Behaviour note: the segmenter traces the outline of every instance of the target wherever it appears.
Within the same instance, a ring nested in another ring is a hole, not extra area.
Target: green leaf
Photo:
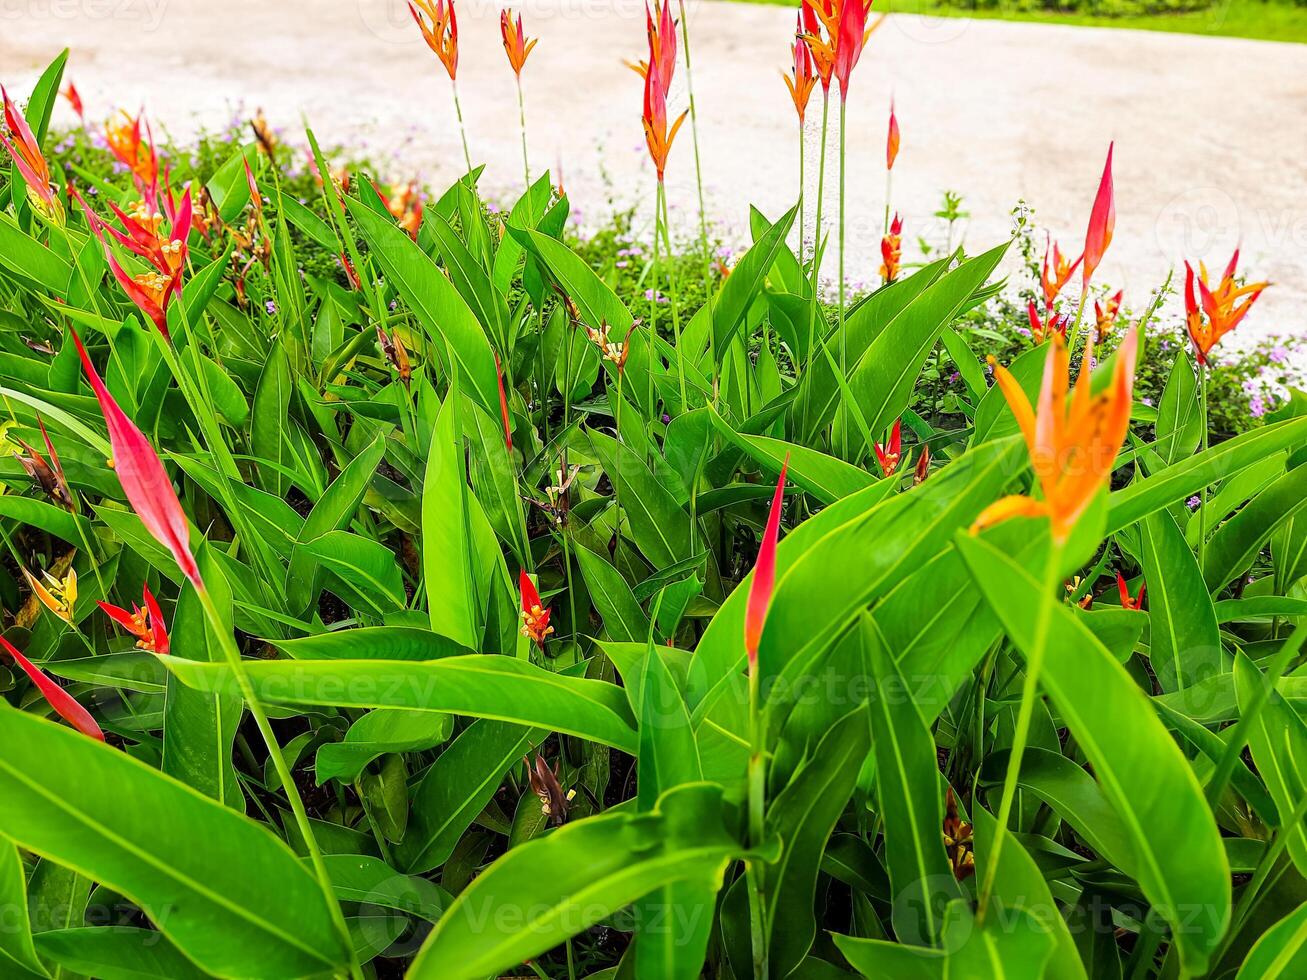
[[[1287,915],[1261,936],[1249,952],[1238,973],[1237,980],[1277,980],[1281,977],[1295,977],[1307,972],[1307,903],[1303,903]]]
[[[1281,476],[1259,493],[1234,516],[1220,526],[1212,536],[1207,548],[1204,567],[1204,579],[1209,590],[1214,593],[1252,565],[1265,543],[1280,525],[1292,517],[1307,503],[1307,465],[1300,465]]]
[[[479,980],[536,956],[665,884],[693,880],[716,890],[730,861],[743,851],[722,824],[720,787],[693,783],[665,794],[654,811],[647,813],[611,812],[572,823],[508,851],[459,895],[434,929],[409,970],[409,980]]]
[[[210,975],[196,966],[164,936],[155,931],[119,925],[100,927],[81,927],[43,932],[38,938],[38,947],[42,955],[52,960],[65,970],[106,980],[202,980]]]
[[[443,864],[453,852],[456,844],[499,787],[506,772],[516,764],[544,735],[517,725],[482,719],[471,724],[440,755],[414,790],[412,823],[395,855],[405,872],[415,874],[427,872]]]
[[[474,652],[449,638],[422,628],[402,626],[379,626],[334,630],[329,632],[293,639],[272,639],[268,641],[290,657],[302,660],[402,660],[425,661]]]
[[[1261,775],[1279,813],[1286,816],[1293,813],[1307,792],[1307,722],[1275,691],[1267,691],[1267,699],[1251,727],[1248,743],[1256,769]],[[1234,668],[1235,687],[1241,713],[1246,712],[1258,689],[1267,685],[1266,679],[1246,655],[1238,654]],[[1307,874],[1307,827],[1300,823],[1294,827],[1281,827],[1280,832],[1288,835],[1287,849],[1300,874]]]
[[[377,215],[365,203],[348,198],[345,204],[371,248],[370,254],[380,266],[388,282],[395,286],[439,350],[452,358],[460,379],[470,393],[487,412],[498,413],[498,384],[491,344],[480,323],[451,281],[390,217]]]
[[[327,743],[318,749],[315,765],[317,780],[320,786],[332,778],[351,783],[365,766],[383,754],[424,750],[444,742],[451,733],[453,720],[450,716],[432,712],[409,709],[383,708],[369,711],[351,725],[342,742]]]
[[[346,958],[321,889],[288,848],[267,829],[120,752],[67,728],[19,711],[0,708],[0,788],[6,805],[0,809],[0,831],[23,847],[84,873],[134,900],[186,956],[206,970],[217,974],[291,978],[343,968]]]
[[[711,326],[715,351],[720,359],[758,295],[766,276],[773,266],[777,257],[786,247],[786,241],[798,210],[797,204],[767,229],[739,260],[721,285],[714,301],[708,305],[712,319]],[[697,355],[692,349],[688,354]]]
[[[1224,479],[1278,451],[1307,441],[1307,417],[1299,417],[1251,430],[1185,459],[1111,494],[1106,534],[1115,533],[1137,522],[1150,513],[1185,499],[1203,488]]]
[[[864,668],[876,686],[865,713],[876,760],[876,785],[884,827],[886,859],[894,901],[892,913],[894,932],[900,942],[924,946],[937,945],[942,934],[944,909],[960,893],[939,833],[943,820],[937,750],[931,732],[906,693],[910,689],[870,616],[863,618],[860,634]]]
[[[404,608],[407,602],[400,566],[394,553],[378,541],[343,530],[333,530],[305,542],[302,547],[319,562],[321,567],[335,576],[348,587],[349,594],[341,597],[365,605],[379,615]]]
[[[15,845],[8,839],[0,838],[0,907],[6,910],[4,925],[0,930],[0,973],[14,972],[18,977],[47,975],[34,948],[27,899],[27,885],[21,858]]]
[[[369,660],[295,661],[252,661],[245,666],[255,691],[264,700],[283,704],[413,708],[489,718],[574,734],[634,754],[636,746],[634,720],[622,690],[611,683],[553,673],[516,658],[473,654],[426,662]],[[238,688],[227,664],[204,664],[164,658],[167,667],[189,685],[205,691],[233,692]]]
[[[604,622],[604,628],[611,641],[636,642],[644,639],[649,633],[649,621],[626,581],[617,568],[606,559],[579,543],[575,549],[574,554],[583,574],[586,586]]]
[[[1164,691],[1183,689],[1223,669],[1223,657],[1216,614],[1196,560],[1169,511],[1157,510],[1140,522],[1140,561],[1147,587],[1150,628],[1150,661]]]
[[[1125,826],[1137,861],[1136,878],[1158,914],[1174,925],[1176,945],[1187,970],[1201,974],[1222,936],[1230,915],[1229,868],[1219,831],[1192,769],[1128,672],[1060,602],[1049,609],[1040,683],[1093,767],[1104,793]],[[981,539],[959,534],[955,541],[979,588],[1019,650],[1028,658],[1034,646],[1041,606],[1052,601],[1028,572]],[[1210,912],[1194,920],[1185,910],[1198,906]]]
[[[626,445],[592,429],[589,434],[590,445],[616,488],[620,487],[620,505],[631,536],[642,553],[656,567],[666,567],[691,556],[691,533],[689,516],[641,457]]]
[[[284,435],[292,388],[289,361],[282,343],[274,343],[262,370],[254,398],[251,432],[251,448],[254,455],[283,467],[294,468],[294,453]],[[278,497],[284,497],[289,483],[285,476],[274,469],[263,474],[261,485]]]

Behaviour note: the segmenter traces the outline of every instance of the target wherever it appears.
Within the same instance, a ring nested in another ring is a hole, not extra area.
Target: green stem
[[[983,923],[994,885],[1009,821],[1038,692],[1038,682],[1054,607],[1058,600],[1059,570],[1062,554],[1062,544],[1051,538],[1042,582],[1044,591],[1036,621],[1033,643],[1028,655],[1020,705],[1006,772],[992,849],[986,862],[985,878],[978,894],[977,924]]]
[[[845,304],[845,242],[846,220],[846,100],[842,97],[840,102],[839,167],[839,224],[838,247],[838,320],[840,373],[842,377],[847,378],[847,361],[846,340],[844,328]],[[847,441],[847,425],[843,430],[842,444]],[[847,455],[847,445],[841,445],[841,456]]]
[[[688,412],[687,394],[685,380],[684,357],[680,336],[678,289],[673,263],[669,263],[668,274],[674,337],[677,355],[677,364],[681,403],[681,412]],[[672,249],[669,230],[670,220],[664,184],[659,181],[656,207],[661,207],[661,215],[656,223],[655,236],[658,232],[657,228],[661,226],[668,256],[672,255]],[[652,336],[650,342],[650,376],[652,380],[653,354]],[[649,408],[652,412],[654,403],[651,397]],[[655,304],[658,297],[655,292]]]
[[[519,74],[517,80],[517,91],[519,107],[519,116],[525,183],[526,189],[529,193],[531,186],[531,181],[527,150],[527,132],[525,116],[523,91]]]
[[[473,169],[470,154],[462,110],[456,81],[451,78],[451,86],[453,94],[453,100],[460,132],[467,171],[469,175]]]
[[[316,876],[323,891],[335,926],[350,960],[350,976],[361,980],[363,973],[355,955],[347,926],[304,804],[266,713],[259,700],[227,623],[223,619],[207,589],[196,586],[196,592],[246,704],[263,738],[275,770],[284,789],[301,836],[307,849]]]
[[[760,706],[758,669],[756,664],[750,664],[749,679],[749,715],[751,750],[747,777],[749,838],[750,846],[756,850],[762,847],[765,833],[765,782],[766,774]],[[750,927],[755,980],[765,980],[769,975],[768,946],[764,928],[766,894],[763,865],[760,858],[754,857],[748,860],[746,871],[750,913]]]
[[[1201,431],[1200,451],[1205,454],[1209,447],[1209,420],[1207,390],[1207,368],[1204,360],[1200,360],[1198,365],[1199,383],[1199,400]],[[1206,510],[1209,486],[1205,483],[1200,490],[1200,502],[1198,511],[1199,537],[1197,549],[1197,555],[1200,574],[1205,573],[1205,561],[1207,529],[1206,524]]]
[[[797,251],[801,264],[804,249],[806,224],[805,195],[806,187],[805,158],[805,132],[804,121],[801,116],[799,124],[799,225],[800,234]]]
[[[815,353],[815,328],[819,297],[820,258],[823,254],[821,233],[822,227],[824,196],[824,178],[826,166],[826,146],[828,138],[829,110],[829,91],[825,90],[823,96],[821,143],[819,154],[818,181],[815,221],[812,276],[813,303],[810,307],[807,353],[809,368]]]

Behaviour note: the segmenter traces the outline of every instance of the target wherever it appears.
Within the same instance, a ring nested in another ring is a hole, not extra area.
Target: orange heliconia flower
[[[1090,371],[1082,367],[1073,389],[1069,390],[1069,354],[1061,337],[1055,334],[1046,358],[1037,409],[1032,407],[1022,387],[1008,371],[991,360],[997,382],[1021,429],[1043,497],[1006,496],[988,507],[971,526],[972,534],[1013,517],[1048,517],[1054,542],[1059,546],[1066,541],[1080,516],[1109,479],[1128,430],[1139,338],[1137,329],[1128,332],[1118,352],[1111,383],[1097,396],[1090,392]]]
[[[888,126],[886,150],[887,170],[892,170],[899,152],[901,141],[901,134],[893,100],[891,100],[890,113]]]
[[[170,644],[162,613],[158,603],[147,584],[143,584],[143,607],[138,607],[134,602],[130,611],[103,601],[96,601],[102,611],[120,626],[137,638],[136,646],[140,649],[161,655],[169,654]]]
[[[892,427],[890,436],[886,444],[876,442],[873,447],[874,453],[879,467],[886,478],[894,475],[902,458],[901,439],[901,419],[896,419]]]
[[[505,8],[501,11],[500,24],[503,43],[510,65],[519,77],[526,60],[539,39],[528,40],[524,35],[520,12],[514,21],[510,8]]]
[[[801,128],[804,123],[807,105],[817,80],[814,70],[814,62],[808,45],[801,40],[802,25],[800,20],[795,40],[791,45],[793,63],[792,76],[782,73],[796,110]]]
[[[3,98],[4,123],[0,128],[0,141],[8,152],[28,188],[28,196],[42,213],[53,220],[62,221],[63,211],[58,194],[51,183],[50,172],[37,140],[22,114],[1,85],[0,94]]]
[[[1073,262],[1061,253],[1058,243],[1052,241],[1050,236],[1047,241],[1041,276],[1041,283],[1046,305],[1051,307],[1084,258],[1083,254]]]
[[[1141,610],[1145,593],[1146,585],[1141,584],[1137,595],[1132,597],[1127,582],[1119,571],[1116,574],[1117,584],[1122,608],[1130,610]]]
[[[79,117],[84,122],[84,104],[79,92],[71,78],[61,93]]]
[[[145,197],[150,195],[158,183],[159,164],[153,141],[151,128],[140,111],[134,117],[124,110],[120,110],[118,115],[105,124],[105,134],[108,147],[116,158],[131,174],[139,192]]]
[[[536,587],[525,570],[521,570],[519,578],[523,623],[522,634],[532,640],[543,649],[547,637],[555,631],[549,623],[551,613],[549,609],[543,606]]]
[[[17,666],[26,674],[55,712],[82,734],[102,742],[106,739],[104,734],[89,712],[83,707],[57,683],[51,679],[8,641],[0,636],[0,644]]]
[[[1083,287],[1087,291],[1092,277],[1112,241],[1115,223],[1114,186],[1112,170],[1114,143],[1110,143],[1107,158],[1088,226],[1083,257]]]
[[[455,80],[458,60],[458,28],[453,0],[409,0],[408,7],[414,20],[418,25],[428,46],[438,57],[446,69],[451,80]]]
[[[846,96],[849,77],[867,40],[885,22],[884,14],[868,25],[868,16],[873,0],[803,0],[801,8],[802,24],[801,39],[808,45],[824,89],[828,92],[832,77],[840,79],[842,97]]]
[[[886,283],[893,282],[899,275],[901,264],[902,243],[901,239],[903,224],[901,216],[896,213],[887,234],[883,236],[881,244],[882,264],[880,271],[882,277]]]
[[[1123,290],[1119,290],[1107,299],[1105,305],[1095,299],[1096,338],[1100,344],[1110,335],[1116,323],[1123,300]]]
[[[647,78],[649,64],[657,64],[664,97],[668,93],[673,79],[677,58],[677,45],[676,22],[672,17],[669,2],[659,3],[655,0],[652,10],[646,5],[647,34],[650,57],[637,63],[625,62],[629,67],[643,78]]]
[[[1052,307],[1048,307],[1045,316],[1041,319],[1036,301],[1032,300],[1028,302],[1028,315],[1032,339],[1036,346],[1054,336],[1058,336],[1065,342],[1069,321],[1069,315],[1058,315]]]
[[[1206,364],[1211,349],[1228,333],[1238,326],[1269,283],[1264,281],[1240,287],[1235,280],[1240,253],[1236,248],[1215,290],[1210,287],[1208,273],[1204,264],[1199,263],[1199,274],[1195,276],[1192,266],[1186,261],[1186,281],[1185,294],[1187,327],[1199,364]]]
[[[668,130],[666,103],[666,88],[662,79],[656,58],[650,61],[645,72],[645,78],[642,119],[648,149],[656,170],[658,181],[662,182],[669,153],[675,137],[689,110],[683,111]]]

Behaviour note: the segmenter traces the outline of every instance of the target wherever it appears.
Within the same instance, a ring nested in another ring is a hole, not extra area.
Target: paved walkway
[[[883,125],[893,90],[904,134],[893,194],[907,221],[908,259],[917,234],[939,242],[943,231],[932,215],[945,188],[960,192],[971,215],[966,239],[978,248],[1006,236],[1012,206],[1023,197],[1063,242],[1078,248],[1109,139],[1117,139],[1117,238],[1099,276],[1122,285],[1139,305],[1179,255],[1204,256],[1218,266],[1241,239],[1248,269],[1275,282],[1247,329],[1298,333],[1307,328],[1307,46],[1163,34],[894,15],[873,38],[854,77],[849,112],[850,278],[875,279],[883,202]],[[73,48],[70,69],[94,118],[115,106],[143,104],[176,137],[224,123],[240,105],[264,107],[273,122],[294,130],[303,114],[326,141],[361,141],[382,160],[398,149],[395,177],[414,170],[441,187],[463,166],[445,77],[399,0],[30,0],[0,7],[0,75],[12,92],[25,93],[39,68],[64,44]],[[531,0],[522,8],[528,34],[542,38],[524,71],[534,168],[560,167],[577,208],[588,218],[647,193],[652,181],[639,122],[640,82],[620,61],[643,56],[643,10],[639,0]],[[796,124],[778,69],[787,62],[794,13],[787,8],[694,0],[688,5],[710,219],[729,236],[743,236],[750,202],[775,215],[791,202],[798,182]],[[460,86],[475,157],[488,161],[487,186],[508,196],[522,174],[514,89],[497,30],[497,8],[486,0],[460,0]],[[692,147],[688,122],[673,151],[668,177],[675,221],[691,231],[696,220]],[[810,180],[814,179],[820,101],[814,96],[807,142]],[[672,109],[684,104],[685,72],[679,71]]]

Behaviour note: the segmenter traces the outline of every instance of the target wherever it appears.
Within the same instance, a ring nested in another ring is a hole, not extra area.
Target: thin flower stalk
[[[524,32],[520,13],[514,21],[511,8],[505,8],[501,11],[500,22],[501,34],[507,58],[514,72],[517,91],[524,172],[526,189],[529,191],[531,184],[530,171],[527,150],[527,134],[523,92],[521,78],[522,69],[530,53],[537,43],[538,39],[527,39]]]
[[[445,68],[450,80],[452,95],[468,173],[473,169],[457,84],[458,50],[459,33],[454,0],[409,0],[408,8],[426,43]]]

